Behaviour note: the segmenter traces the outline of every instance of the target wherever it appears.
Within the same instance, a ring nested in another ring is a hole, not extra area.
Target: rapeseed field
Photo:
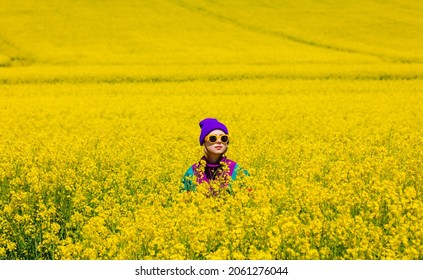
[[[0,20],[0,259],[237,259],[423,259],[423,35],[423,5],[418,1],[263,1],[98,1],[2,0]],[[198,144],[199,120],[215,116],[227,125],[231,135],[228,156],[243,166],[251,174],[233,182],[233,193],[210,198],[200,189],[196,192],[180,192],[182,174],[204,153]]]

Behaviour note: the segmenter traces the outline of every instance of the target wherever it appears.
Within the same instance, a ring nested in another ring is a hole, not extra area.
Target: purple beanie
[[[200,138],[199,136],[200,145],[203,145],[204,139],[210,132],[216,129],[219,129],[228,134],[228,130],[226,126],[222,123],[217,120],[218,119],[210,118],[206,118],[199,123],[201,129]]]

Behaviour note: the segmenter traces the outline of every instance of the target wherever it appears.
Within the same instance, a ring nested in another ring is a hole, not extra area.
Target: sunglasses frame
[[[229,135],[227,134],[223,134],[219,135],[215,134],[210,134],[205,137],[205,141],[212,143],[214,143],[218,142],[219,139],[221,143],[225,143],[225,144],[229,143]],[[215,142],[210,141],[210,137],[212,136],[215,136],[217,138]],[[222,141],[222,137],[223,137],[226,136],[228,138],[226,142]]]

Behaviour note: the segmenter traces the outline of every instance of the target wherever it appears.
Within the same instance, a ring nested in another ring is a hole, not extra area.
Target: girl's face
[[[204,145],[206,149],[209,153],[217,155],[221,155],[225,153],[227,149],[228,145],[228,142],[224,143],[220,137],[217,137],[217,141],[215,142],[211,142],[207,140],[207,135],[206,138],[204,142]],[[221,130],[217,129],[212,131],[208,134],[208,136],[213,134],[218,136],[225,135],[227,135]]]

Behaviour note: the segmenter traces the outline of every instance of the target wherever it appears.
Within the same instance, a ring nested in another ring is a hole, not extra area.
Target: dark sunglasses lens
[[[209,141],[213,143],[217,141],[217,137],[215,136],[210,136],[209,139]]]
[[[221,139],[222,142],[226,143],[228,140],[228,136],[222,136]]]

